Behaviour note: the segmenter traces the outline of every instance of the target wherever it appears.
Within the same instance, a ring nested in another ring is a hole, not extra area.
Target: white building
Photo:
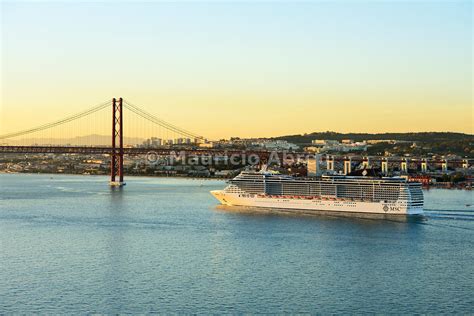
[[[199,146],[201,148],[212,148],[214,147],[214,143],[212,142],[208,142],[204,143],[200,143]]]
[[[262,141],[253,142],[252,145],[255,146],[262,147],[266,149],[273,150],[296,150],[300,147],[295,144],[291,143],[290,143],[285,140],[260,140]]]
[[[366,151],[368,146],[366,142],[354,142],[348,139],[344,139],[341,143],[336,140],[313,140],[312,142],[313,146],[307,148],[308,151],[315,152],[320,152],[335,151],[339,152],[362,151]]]

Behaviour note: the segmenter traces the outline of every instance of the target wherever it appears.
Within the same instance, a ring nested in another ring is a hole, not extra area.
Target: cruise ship
[[[386,177],[380,178],[361,176],[325,176],[310,178],[300,178],[268,172],[246,172],[241,173],[230,181],[228,186],[223,190],[210,191],[212,195],[224,205],[279,209],[283,209],[296,212],[316,212],[321,211],[405,215],[422,215],[424,201],[421,183],[408,182],[405,178]]]

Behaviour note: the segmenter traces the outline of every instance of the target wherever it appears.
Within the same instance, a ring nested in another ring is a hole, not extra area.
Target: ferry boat
[[[229,185],[223,190],[215,190],[210,193],[224,205],[280,209],[310,212],[322,211],[403,215],[422,215],[424,201],[421,183],[409,182],[405,178],[393,177],[384,177],[380,178],[361,176],[325,176],[310,178],[300,178],[268,172],[257,172],[245,171],[229,181]]]

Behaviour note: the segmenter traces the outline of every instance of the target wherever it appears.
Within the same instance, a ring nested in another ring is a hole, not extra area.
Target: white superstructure
[[[339,176],[326,176],[315,178],[296,178],[289,176],[269,173],[243,172],[229,182],[229,185],[223,190],[210,191],[222,204],[232,206],[242,206],[312,211],[352,212],[386,214],[414,215],[423,213],[423,193],[420,183],[407,182],[404,178],[382,178]]]

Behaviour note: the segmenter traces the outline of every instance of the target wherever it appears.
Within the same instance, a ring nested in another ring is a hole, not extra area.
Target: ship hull
[[[245,195],[234,193],[225,192],[224,190],[215,190],[210,193],[220,202],[224,205],[233,206],[255,207],[259,208],[292,210],[296,212],[299,210],[316,212],[323,211],[334,212],[357,213],[380,214],[403,215],[419,215],[423,214],[423,206],[410,206],[402,202],[372,202],[344,200],[324,199],[311,199],[305,198],[283,197],[264,195],[253,195],[249,194]]]

